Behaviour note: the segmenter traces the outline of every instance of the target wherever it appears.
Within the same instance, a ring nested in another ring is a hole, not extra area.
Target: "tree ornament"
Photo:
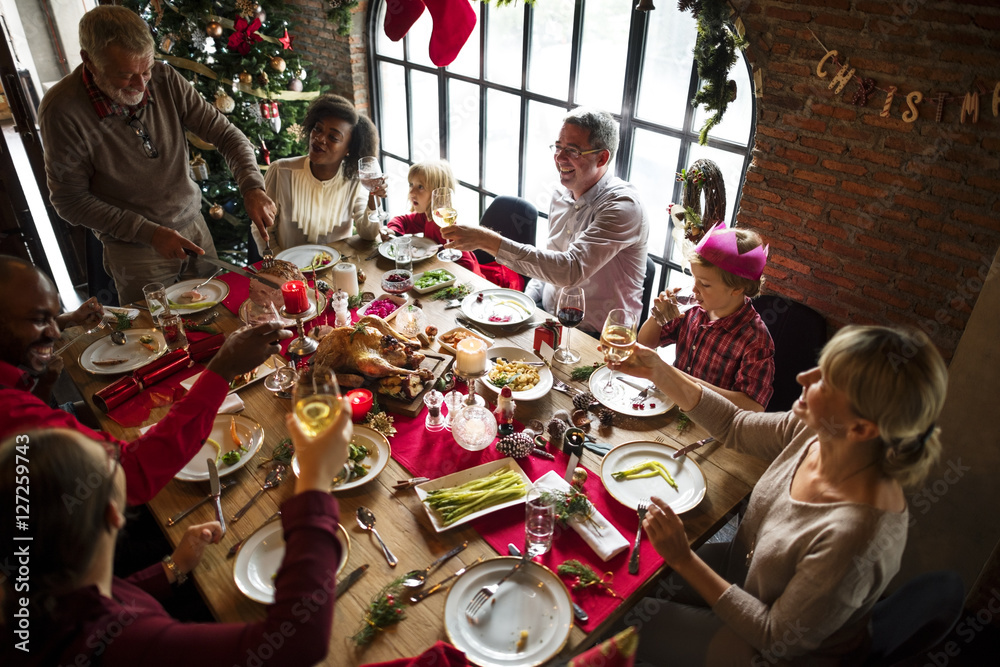
[[[379,432],[386,437],[390,437],[396,434],[397,431],[393,424],[395,419],[386,413],[375,398],[372,406],[365,420],[365,425]],[[373,300],[375,295],[372,295]]]
[[[172,33],[168,33],[162,40],[160,44],[160,50],[164,53],[169,54],[174,46],[177,40],[177,36]]]
[[[588,391],[589,392],[582,392],[573,397],[572,401],[574,406],[577,410],[587,411],[592,406],[597,403],[596,399],[592,393]]]
[[[221,38],[223,34],[223,28],[221,24],[217,22],[213,21],[206,24],[205,31],[208,36],[212,38]]]
[[[588,478],[589,472],[584,468],[580,467],[576,467],[573,472],[571,484],[578,489],[581,489]]]
[[[262,25],[266,23],[267,19],[267,15],[265,11],[261,10],[260,11],[256,13],[256,18],[260,21]]]
[[[275,56],[270,59],[269,64],[271,68],[280,73],[284,72],[287,66],[286,62],[281,56]]]
[[[524,458],[530,454],[534,446],[533,438],[522,431],[503,437],[496,445],[497,452],[516,459]]]
[[[257,78],[258,82],[263,86],[267,86],[269,82],[269,78],[268,74],[264,71],[260,71]]]
[[[283,46],[283,50],[293,50],[293,43],[294,37],[289,34],[286,27],[284,31],[284,36],[278,38],[278,42]],[[299,78],[305,78],[303,76]]]
[[[200,153],[195,153],[190,163],[192,179],[196,181],[203,181],[208,179],[209,173],[207,165]]]
[[[255,43],[262,41],[262,36],[257,33],[261,26],[261,21],[256,17],[250,24],[242,17],[238,17],[235,22],[233,34],[229,36],[228,47],[244,56],[248,55]]]
[[[235,100],[221,89],[217,93],[214,102],[217,109],[223,113],[227,114],[232,113],[235,109]]]
[[[209,214],[213,219],[217,220],[221,220],[224,216],[225,212],[222,206],[216,203],[211,206],[209,210]]]
[[[253,81],[253,77],[248,71],[244,71],[239,74],[239,82],[243,84],[250,85]]]
[[[270,152],[266,145],[264,141],[258,137],[261,145],[260,152],[261,158],[265,165],[270,165]]]
[[[237,13],[243,17],[249,17],[256,14],[259,7],[253,0],[236,0],[235,7]]]
[[[296,141],[302,141],[305,135],[304,133],[304,129],[301,125],[297,123],[293,123],[287,127],[286,132]]]
[[[288,90],[295,92],[301,92],[304,87],[302,80],[295,78],[290,81],[288,85]]]

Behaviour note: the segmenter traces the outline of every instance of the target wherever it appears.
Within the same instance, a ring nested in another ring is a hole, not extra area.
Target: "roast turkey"
[[[369,378],[383,378],[391,376],[418,376],[426,381],[434,376],[428,371],[419,367],[425,356],[419,352],[420,345],[397,332],[381,318],[374,316],[364,316],[353,326],[336,328],[322,339],[314,357],[314,365],[318,368],[332,369],[336,373],[360,374]]]

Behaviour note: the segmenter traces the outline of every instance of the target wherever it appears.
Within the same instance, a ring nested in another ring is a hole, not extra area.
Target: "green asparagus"
[[[473,513],[495,505],[517,499],[526,496],[527,489],[522,477],[515,471],[505,467],[484,478],[474,480],[458,486],[430,491],[424,501],[439,514],[445,526],[450,525]]]
[[[646,478],[658,476],[662,477],[675,491],[679,491],[679,487],[670,473],[662,463],[658,461],[645,461],[628,469],[612,473],[612,477],[617,481]]]

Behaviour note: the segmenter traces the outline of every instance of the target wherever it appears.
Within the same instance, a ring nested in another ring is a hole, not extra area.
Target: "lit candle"
[[[487,352],[487,345],[483,340],[469,336],[458,343],[457,350],[456,365],[460,374],[475,375],[484,373],[486,368]]]
[[[332,274],[333,288],[342,290],[352,297],[359,293],[359,289],[357,269],[355,265],[347,262],[342,262],[334,265]]]
[[[352,418],[354,422],[359,422],[363,420],[371,409],[373,404],[373,395],[371,391],[361,388],[349,390],[346,394],[350,402],[352,411]]]
[[[283,284],[282,289],[282,295],[286,312],[290,314],[297,314],[305,312],[309,310],[309,305],[306,287],[302,281],[292,280]]]

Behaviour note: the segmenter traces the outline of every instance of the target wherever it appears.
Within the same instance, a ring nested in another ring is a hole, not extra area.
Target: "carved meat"
[[[266,285],[257,279],[250,279],[249,298],[255,304],[266,309],[272,304],[279,309],[283,306],[283,297],[280,289]],[[270,268],[260,269],[258,273],[273,279],[280,284],[293,280],[305,281],[305,277],[295,264],[282,260],[274,260],[274,264]]]
[[[358,373],[371,378],[380,378],[396,375],[432,375],[426,371],[418,372],[419,367],[425,356],[417,352],[419,345],[398,333],[381,318],[374,316],[365,316],[355,326],[336,328],[321,340],[314,358],[316,367],[332,369],[335,373]]]

